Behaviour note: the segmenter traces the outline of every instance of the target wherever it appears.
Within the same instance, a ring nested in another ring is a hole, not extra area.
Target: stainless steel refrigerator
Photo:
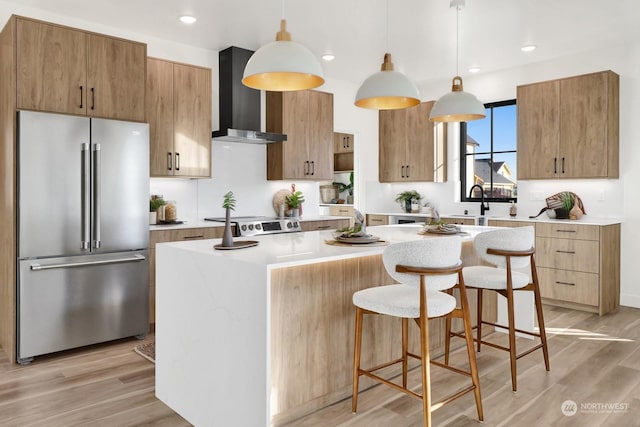
[[[30,363],[34,356],[131,336],[144,337],[148,329],[149,280],[148,245],[149,149],[148,124],[36,112],[20,111],[18,115],[18,190],[17,307],[18,363]]]

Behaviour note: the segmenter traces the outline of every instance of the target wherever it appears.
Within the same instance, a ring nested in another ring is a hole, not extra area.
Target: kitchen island
[[[354,322],[353,293],[362,288],[392,283],[382,264],[381,257],[385,245],[335,246],[325,242],[333,239],[329,231],[258,236],[259,246],[237,250],[213,250],[219,239],[157,244],[156,396],[193,424],[200,426],[268,426],[287,422],[351,395]],[[368,319],[363,338],[363,364],[367,366],[390,360],[400,349],[400,324],[389,318]],[[427,238],[441,238],[436,235],[423,236],[418,233],[422,227],[413,225],[369,227],[369,232],[390,243]],[[477,264],[471,238],[488,227],[463,227],[463,263]],[[431,346],[435,354],[442,352],[443,336],[434,332]],[[411,327],[411,344],[417,352],[417,328]],[[495,317],[495,303],[485,305],[487,317]],[[372,386],[370,381],[361,381],[362,389]],[[442,328],[444,322],[434,321],[433,328]]]

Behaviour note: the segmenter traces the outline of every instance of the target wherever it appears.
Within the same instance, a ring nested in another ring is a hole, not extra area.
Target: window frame
[[[466,160],[467,156],[466,150],[467,138],[467,122],[460,122],[459,139],[460,169],[460,192],[461,202],[477,202],[481,201],[481,197],[469,197],[466,185],[466,180],[467,164]],[[493,162],[494,154],[513,153],[517,153],[517,139],[516,141],[516,150],[510,150],[494,151],[493,147],[494,141],[494,128],[493,121],[495,116],[491,113],[490,139],[491,150],[489,154]],[[512,105],[516,105],[516,114],[517,112],[517,99],[512,99],[484,104],[485,109],[490,109]],[[505,198],[487,197],[483,198],[486,202],[505,203],[517,202],[517,195],[514,197]],[[517,122],[516,124],[516,133],[517,131]],[[492,186],[493,189],[493,181]]]

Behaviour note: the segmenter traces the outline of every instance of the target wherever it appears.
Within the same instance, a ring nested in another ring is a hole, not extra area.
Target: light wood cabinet
[[[464,225],[475,225],[475,218],[452,217],[445,217],[447,216],[443,217],[438,218],[445,223],[449,224]]]
[[[334,148],[334,154],[345,153],[352,153],[354,150],[354,142],[352,134],[344,133],[339,133],[337,132],[333,134]]]
[[[13,17],[16,21],[17,108],[143,122],[145,118],[145,86],[146,44],[102,35],[21,17]]]
[[[211,69],[172,62],[148,57],[146,86],[147,84],[147,117],[150,127],[150,175],[160,177],[168,176],[185,177],[211,177]]]
[[[596,73],[527,85],[517,87],[518,174],[518,179],[601,178],[619,178],[619,76],[610,70]]]
[[[388,225],[389,223],[389,218],[387,215],[373,214],[366,214],[366,225],[369,226],[384,225]]]
[[[619,306],[620,264],[620,228],[619,224],[605,226],[555,223],[537,223],[536,228],[536,262],[540,285],[541,295],[546,303],[595,312],[603,315]]]
[[[155,276],[156,264],[155,260],[156,252],[156,243],[196,240],[220,238],[223,236],[224,229],[223,225],[218,227],[211,227],[183,229],[156,230],[150,231],[149,240],[149,321],[152,332],[155,327]]]
[[[427,119],[435,102],[431,101],[422,103],[414,107],[397,110],[383,110],[379,112],[379,182],[398,182],[402,181],[421,182],[446,182],[446,126],[442,124],[435,124]]]
[[[345,133],[334,133],[333,136],[334,158],[334,172],[337,173],[350,172],[354,170],[354,135]]]
[[[286,92],[266,92],[266,131],[271,132],[283,133],[287,135],[287,141],[274,143],[267,145],[267,179],[272,180],[295,179],[318,180],[333,180],[333,94],[309,90]]]
[[[344,228],[350,226],[350,219],[334,219],[330,220],[303,221],[299,221],[303,232],[309,231],[330,230],[334,230]]]

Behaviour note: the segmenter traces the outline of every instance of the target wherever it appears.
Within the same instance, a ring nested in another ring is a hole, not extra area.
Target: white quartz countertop
[[[231,260],[267,266],[275,268],[308,264],[381,254],[386,246],[382,245],[363,244],[347,246],[327,244],[325,241],[334,239],[331,231],[309,231],[311,232],[277,234],[247,238],[234,238],[235,241],[254,240],[259,242],[258,246],[232,250],[217,250],[212,247],[222,239],[201,240],[163,243],[158,245],[169,245],[174,248]],[[420,225],[408,224],[397,225],[375,226],[367,228],[368,233],[379,237],[386,242],[391,243],[428,238],[440,238],[440,235],[422,235],[418,233],[423,229]],[[495,227],[461,226],[463,240],[470,240],[477,234]]]
[[[544,213],[537,218],[533,219],[523,215],[519,215],[515,217],[507,216],[485,216],[485,220],[518,221],[529,221],[533,223],[566,223],[586,225],[594,225],[603,226],[616,224],[620,224],[622,221],[618,218],[607,218],[589,217],[588,215],[584,215],[580,220],[565,220],[551,219]],[[396,217],[413,217],[417,219],[422,218],[430,218],[433,216],[429,213],[401,213],[395,212],[391,213],[385,212],[368,212],[368,214],[379,215],[384,215]],[[475,215],[453,214],[440,213],[440,217],[451,218],[464,218],[475,219],[479,217]]]
[[[198,219],[194,220],[186,220],[181,224],[151,225],[150,224],[149,231],[155,231],[178,229],[205,228],[216,227],[224,227],[224,222],[206,221],[203,219]],[[336,220],[345,219],[351,219],[351,217],[339,216],[306,216],[306,215],[297,219],[301,222],[310,221]],[[286,219],[293,219],[291,218],[283,218]]]

